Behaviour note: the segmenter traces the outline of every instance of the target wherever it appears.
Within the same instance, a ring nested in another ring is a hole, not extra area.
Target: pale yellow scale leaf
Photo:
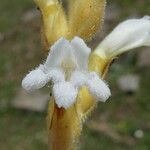
[[[68,32],[67,21],[66,16],[60,3],[56,0],[35,0],[35,1],[41,12],[43,21],[42,30],[42,37],[45,44],[47,50],[54,42],[56,42],[59,38],[63,37],[67,37],[66,36]]]
[[[69,9],[68,15],[70,36],[71,38],[75,36],[75,35],[80,37],[87,41],[88,40],[90,40],[100,28],[102,24],[103,20],[104,13],[106,0],[70,0]]]

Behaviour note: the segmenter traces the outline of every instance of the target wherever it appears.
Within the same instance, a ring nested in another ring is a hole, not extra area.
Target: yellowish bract
[[[105,0],[72,0],[68,2],[70,2],[69,9],[68,17],[69,19],[69,28],[70,36],[71,38],[75,36],[75,35],[80,37],[86,41],[91,40],[91,39],[94,35],[100,28],[102,24],[103,20],[105,5]]]
[[[56,0],[34,0],[37,5],[39,8],[41,12],[42,16],[43,23],[42,26],[42,36],[46,51],[49,47],[61,37],[66,37],[67,31],[68,33],[67,21],[66,16],[60,3]]]
[[[42,37],[45,44],[47,50],[55,41],[57,41],[60,37],[64,37],[70,39],[71,39],[75,36],[79,36],[80,37],[86,41],[90,40],[100,28],[102,24],[103,20],[105,6],[106,0],[68,0],[68,11],[69,12],[65,13],[62,7],[61,3],[58,2],[58,0],[34,0],[37,5],[40,9],[42,16],[43,21],[42,30]]]

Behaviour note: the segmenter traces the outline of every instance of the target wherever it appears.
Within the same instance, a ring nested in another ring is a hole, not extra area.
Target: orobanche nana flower
[[[101,57],[109,58],[113,58],[120,54],[129,50],[132,49],[142,46],[150,46],[150,16],[146,16],[140,19],[130,19],[125,21],[121,23],[101,42],[97,48],[96,47],[95,53]]]
[[[87,86],[89,90],[89,91],[96,99],[104,102],[108,99],[111,94],[109,89],[106,83],[101,79],[99,77],[95,72],[89,72],[88,69],[88,62],[89,54],[91,53],[91,49],[87,47],[87,46],[81,38],[77,37],[75,37],[71,42],[65,39],[66,38],[61,38],[52,46],[48,56],[44,64],[42,64],[37,68],[29,73],[23,80],[22,83],[23,88],[29,91],[35,90],[41,88],[46,85],[49,81],[52,81],[53,86],[52,90],[55,101],[59,108],[60,107],[67,108],[74,104],[76,100],[78,94],[78,90],[83,86]]]

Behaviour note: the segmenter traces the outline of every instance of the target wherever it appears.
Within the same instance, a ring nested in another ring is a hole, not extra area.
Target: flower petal
[[[41,88],[46,85],[46,84],[48,81],[47,75],[43,72],[41,68],[42,68],[42,65],[39,66],[39,67],[32,71],[28,74],[26,76],[22,81],[22,86],[25,90],[30,91],[31,91]]]
[[[78,88],[86,84],[87,80],[87,78],[86,73],[81,72],[79,71],[75,71],[74,73],[73,71],[70,81],[73,85],[74,86],[77,88]]]
[[[55,99],[56,103],[60,109],[62,107],[66,109],[68,108],[75,103],[77,95],[77,89],[74,88],[70,82],[60,82],[62,83],[55,84],[53,88],[53,92]]]
[[[65,77],[64,72],[60,69],[51,69],[47,74],[49,80],[52,80],[54,84],[56,83],[65,81]]]
[[[64,60],[66,59],[67,61],[68,58],[73,61],[74,61],[75,65],[76,63],[76,58],[75,60],[73,49],[70,44],[69,41],[64,38],[59,39],[51,48],[51,51],[50,51],[46,61],[45,64],[45,65],[47,68],[60,67],[63,61]]]
[[[89,89],[89,90],[93,96],[94,95],[97,99],[98,100],[99,100],[103,102],[105,102],[111,95],[110,89],[109,88],[107,84],[102,80],[101,80],[95,72],[91,72],[89,75],[89,79],[88,80],[87,85]]]
[[[130,19],[121,23],[105,38],[100,44],[95,51],[99,56],[104,54],[103,53],[105,52],[106,57],[110,57],[109,58],[117,56],[117,55],[129,50],[135,48],[142,46],[150,46],[150,16],[147,16],[140,19]]]
[[[84,41],[80,38],[79,37],[75,37],[71,42],[71,46],[74,48],[74,52],[78,63],[78,69],[83,70],[88,70],[88,61],[89,55],[91,51],[92,50],[88,47],[87,46]]]

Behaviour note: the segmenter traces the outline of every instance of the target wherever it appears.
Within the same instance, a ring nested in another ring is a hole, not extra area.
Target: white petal
[[[47,74],[48,79],[53,81],[54,85],[56,83],[65,81],[65,77],[64,73],[61,69],[57,68],[59,69],[53,69],[49,70],[49,72]]]
[[[92,92],[90,93],[98,99],[96,100],[99,100],[103,102],[105,102],[111,95],[111,94],[110,90],[108,86],[103,80],[99,78],[97,74],[95,72],[91,72],[89,75],[89,78],[87,84],[88,87],[90,92]]]
[[[30,91],[32,91],[43,87],[48,81],[48,79],[46,75],[42,70],[42,68],[41,70],[42,66],[41,64],[38,68],[32,71],[28,74],[26,76],[22,81],[22,86],[25,90]]]
[[[64,38],[62,38],[60,39],[52,46],[46,61],[45,64],[45,65],[47,68],[56,67],[60,67],[62,63],[63,60],[71,59],[76,65],[76,60],[74,56],[74,52],[73,49],[70,44],[69,41]]]
[[[115,56],[131,49],[136,48],[142,46],[150,46],[150,16],[147,16],[140,19],[130,19],[121,23],[105,38],[96,49],[95,52],[96,53],[101,56],[102,54],[103,56],[105,52],[106,57],[115,57]]]
[[[56,103],[60,109],[62,107],[66,109],[68,108],[75,103],[77,95],[77,89],[74,88],[71,83],[67,82],[60,82],[62,83],[55,84],[53,88],[53,92],[55,99]]]
[[[75,71],[74,73],[73,71],[70,81],[73,85],[74,86],[77,88],[78,88],[86,84],[87,80],[87,76],[86,73],[84,73],[79,71]]]
[[[80,38],[79,37],[75,37],[71,42],[71,44],[74,49],[75,55],[77,59],[78,65],[78,69],[83,70],[88,70],[88,61],[89,55],[91,51],[92,50],[88,47],[87,46],[84,41]]]

